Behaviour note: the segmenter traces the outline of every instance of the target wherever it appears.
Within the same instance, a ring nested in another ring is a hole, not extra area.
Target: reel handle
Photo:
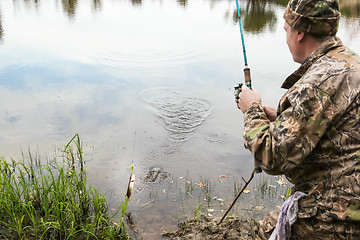
[[[237,85],[234,87],[234,89],[235,103],[238,104],[239,96],[240,92],[241,94],[243,84],[241,83]]]

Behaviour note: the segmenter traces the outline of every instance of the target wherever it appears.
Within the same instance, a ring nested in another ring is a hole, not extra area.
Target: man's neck
[[[303,44],[304,50],[303,60],[302,62],[306,61],[306,60],[317,48],[321,46],[323,42],[324,42],[329,38],[325,38],[321,41],[316,40],[316,39],[309,35],[305,36],[307,37]]]
[[[303,42],[303,46],[302,46],[304,50],[303,54],[302,61],[301,63],[305,62],[308,57],[324,42],[321,42],[317,41],[308,35],[306,41]]]

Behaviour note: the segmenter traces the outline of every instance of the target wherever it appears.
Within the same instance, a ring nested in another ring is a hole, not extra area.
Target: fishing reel
[[[241,93],[243,84],[241,83],[239,84],[236,86],[235,85],[234,89],[235,103],[238,104],[239,98],[239,94]]]
[[[247,66],[244,69],[245,85],[250,89],[252,89],[251,79],[250,70]],[[243,84],[241,83],[234,87],[234,91],[235,101],[238,105],[239,95],[241,93]]]

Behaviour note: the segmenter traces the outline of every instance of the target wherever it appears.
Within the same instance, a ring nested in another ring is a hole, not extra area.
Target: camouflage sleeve
[[[255,161],[259,163],[261,168],[270,174],[282,174],[282,172],[273,165],[272,137],[270,130],[271,125],[270,121],[267,117],[261,105],[257,103],[253,103],[246,111],[244,114],[244,122],[245,120],[244,129],[244,141],[245,147],[251,151],[254,157]]]
[[[280,113],[274,122],[270,122],[265,113],[261,105],[254,103],[245,113],[244,135],[245,145],[252,153],[262,169],[269,174],[278,175],[292,170],[298,166],[314,148],[328,127],[331,120],[338,111],[336,107],[332,102],[329,95],[314,86],[308,84],[304,84],[288,91],[280,103]]]

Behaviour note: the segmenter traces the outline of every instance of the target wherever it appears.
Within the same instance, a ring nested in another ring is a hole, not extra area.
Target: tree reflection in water
[[[102,1],[100,0],[93,0],[93,10],[98,11],[100,11],[102,6]]]
[[[240,9],[244,31],[256,34],[263,32],[267,26],[270,30],[270,31],[274,30],[277,19],[276,15],[273,9],[275,5],[286,7],[288,0],[246,0],[245,6]],[[340,10],[343,16],[346,20],[346,25],[352,33],[352,35],[357,36],[360,30],[360,0],[340,0]],[[233,19],[234,23],[238,23],[238,16],[237,11],[235,8],[233,11]]]
[[[130,0],[133,6],[141,6],[142,4],[142,0]]]
[[[188,3],[188,0],[177,0],[178,4],[183,7],[186,7]]]
[[[348,18],[356,18],[360,17],[360,1],[358,0],[343,0],[341,1],[340,2],[340,7],[342,15]]]
[[[75,17],[76,13],[77,3],[79,1],[75,0],[62,0],[62,4],[63,10],[67,14],[70,19],[73,19]]]
[[[247,0],[246,5],[244,9],[240,9],[241,13],[242,20],[243,26],[245,31],[256,34],[264,31],[266,27],[269,27],[270,31],[274,30],[277,20],[275,12],[271,9],[270,3],[274,1],[266,0]],[[233,14],[233,18],[236,23],[238,20],[238,14],[236,8]]]
[[[360,31],[360,1],[358,0],[344,0],[340,1],[340,7],[342,15],[346,20],[346,28],[352,38],[358,36],[358,35]]]
[[[274,7],[279,6],[286,7],[288,0],[239,0],[242,4],[240,11],[241,11],[244,31],[255,34],[261,33],[268,28],[270,31],[274,31],[277,20]],[[356,36],[360,30],[360,0],[340,0],[340,8],[342,15],[346,20],[346,27]],[[72,20],[76,15],[78,0],[61,0],[63,12]],[[104,0],[92,0],[92,8],[96,11],[100,11]],[[233,13],[231,17],[226,11],[225,16],[232,18],[235,24],[238,20],[236,9],[231,9]],[[40,0],[22,0],[27,5],[33,2],[35,7],[38,7]],[[178,5],[184,7],[188,6],[189,0],[177,0]],[[143,2],[140,0],[129,0],[133,6],[141,6]],[[0,17],[0,42],[2,41],[4,34],[1,22],[1,15]],[[212,8],[216,2],[221,2],[225,0],[208,0],[208,1]],[[14,4],[20,0],[13,0]],[[234,0],[226,0],[231,2]]]
[[[2,22],[1,11],[0,13],[0,44],[3,43],[3,31]]]
[[[38,7],[40,0],[23,0],[25,4],[27,4],[29,7],[32,2],[33,2],[36,8],[37,7]],[[13,0],[14,4],[17,0]]]

